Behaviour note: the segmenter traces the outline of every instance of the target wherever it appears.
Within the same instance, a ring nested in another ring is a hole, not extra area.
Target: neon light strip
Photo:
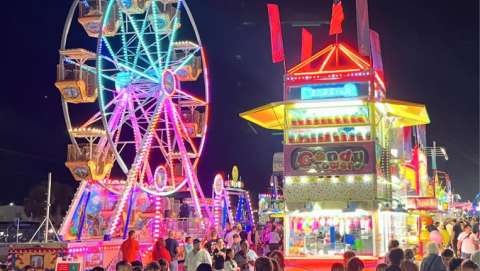
[[[128,63],[129,59],[128,58],[128,54],[127,43],[126,39],[124,18],[123,13],[121,17],[122,19],[121,26],[120,30],[122,35],[121,34],[122,45],[124,57],[124,61]]]
[[[141,46],[140,37],[138,37],[137,40],[138,40],[135,52],[134,65],[135,66],[137,65],[138,61],[139,57],[140,58],[146,62],[144,58],[142,56],[141,58],[140,50]],[[143,37],[146,29],[147,27],[147,22],[148,14],[149,10],[147,9],[145,12],[144,20],[143,20],[141,28],[141,37]],[[153,67],[154,64],[150,63],[150,67]],[[134,36],[132,42],[132,44],[134,40]]]
[[[175,181],[174,166],[172,156],[172,142],[170,134],[169,125],[169,118],[168,116],[166,106],[164,109],[165,124],[166,130],[167,144],[167,148],[168,154],[167,152],[168,157],[167,158],[169,162],[170,168],[169,166],[170,172],[170,180],[172,185],[175,186],[176,179]]]
[[[186,174],[190,182],[190,192],[195,204],[195,209],[200,217],[202,213],[201,210],[201,206],[199,201],[198,194],[203,200],[205,198],[201,189],[201,187],[195,174],[193,171],[193,167],[189,158],[183,141],[180,134],[180,130],[177,124],[181,121],[177,117],[176,111],[172,103],[169,99],[166,104],[167,106],[167,111],[170,118],[173,123],[176,141],[178,145],[180,154],[181,154],[184,168]],[[208,214],[209,219],[214,219],[210,212],[209,208],[206,208],[207,216]]]
[[[176,89],[175,92],[176,92],[187,97],[187,98],[195,101],[200,103],[200,104],[204,105],[207,103],[201,99],[194,96],[179,89]]]
[[[177,27],[180,9],[182,1],[183,0],[178,0],[177,6],[175,14],[175,18],[173,23],[171,37],[170,35],[169,45],[166,58],[165,60],[164,67],[163,69],[167,69],[169,64],[170,64],[171,56],[173,48],[175,38]]]
[[[81,65],[78,63],[74,61],[67,58],[64,59],[64,60],[66,63],[73,64],[82,69],[83,70],[87,71],[93,74],[96,74],[96,72],[95,68],[93,68],[87,65]],[[104,78],[112,81],[115,82],[115,79],[110,76],[106,75],[102,73],[101,77],[102,76]]]
[[[172,107],[173,114],[175,119],[175,126],[177,129],[175,135],[178,141],[178,137],[181,137],[181,133],[179,133],[178,129],[179,124],[182,125],[183,125],[179,114],[175,107]],[[203,191],[198,181],[196,174],[192,176],[196,177],[192,180],[194,180],[197,187],[199,193],[202,199],[206,198],[205,197],[203,193]],[[189,159],[188,154],[189,155],[188,151],[186,151],[185,144],[181,140],[182,145],[185,150],[183,153],[180,149],[180,154],[183,155],[185,155],[186,158]],[[191,162],[190,160],[189,160],[188,161],[190,166]],[[192,147],[195,149],[195,148],[193,145]]]
[[[375,72],[375,78],[376,78],[383,89],[384,90],[386,90],[386,87],[384,82],[377,72],[376,70]]]
[[[154,201],[155,211],[154,223],[153,236],[155,242],[156,242],[160,236],[160,210],[161,206],[160,199],[159,195],[154,197],[155,203]]]
[[[339,45],[343,52],[347,53],[347,51],[350,56],[351,54],[351,56],[364,64],[364,66],[360,65],[359,66],[363,67],[365,69],[369,67],[370,65],[370,64],[361,58],[356,54],[345,46],[346,45],[340,44]]]
[[[228,218],[231,224],[233,224],[235,222],[233,218],[232,206],[231,205],[230,199],[230,195],[228,191],[224,188],[224,194],[226,206],[227,210]]]
[[[333,46],[331,50],[328,54],[326,58],[322,64],[319,71],[320,72],[324,71],[325,66],[326,66],[334,52],[335,52],[337,49],[338,51],[337,46]]]
[[[161,40],[158,31],[155,30],[157,28],[155,27],[151,27],[153,28],[155,32],[156,47],[157,53],[157,57],[159,64],[158,62],[159,67],[162,67],[161,58]],[[152,4],[152,8],[154,20],[155,23],[158,22],[158,9],[156,1],[153,1]]]
[[[309,64],[318,57],[329,51],[333,46],[332,44],[307,59],[303,62],[292,68],[286,73],[291,74],[292,74]]]
[[[181,64],[174,70],[174,73],[176,73],[190,61],[200,49],[201,48],[197,48],[196,50],[191,53],[190,54],[189,56],[185,58]]]
[[[127,182],[124,192],[121,197],[115,211],[113,215],[112,223],[108,232],[111,235],[113,235],[119,222],[120,217],[125,207],[126,202],[129,194],[136,184],[136,180],[138,172],[143,161],[145,154],[150,147],[154,132],[158,123],[160,113],[165,101],[165,96],[163,96],[158,99],[153,115],[152,120],[149,124],[147,131],[144,135],[139,153],[137,153],[131,168],[128,173]]]
[[[143,25],[146,25],[147,18],[147,14],[145,14],[145,19],[142,26],[142,32],[140,32],[138,31],[138,27],[135,22],[132,18],[128,12],[124,14],[126,14],[135,32],[138,37],[138,39],[144,50],[150,63],[158,74],[160,74],[160,72],[156,66],[154,66],[155,61],[153,59],[144,40],[143,39],[144,32]]]
[[[364,71],[360,69],[342,69],[344,70],[326,71],[321,71],[309,72],[297,73],[293,76],[310,75],[327,74],[331,74],[352,72],[355,72]]]

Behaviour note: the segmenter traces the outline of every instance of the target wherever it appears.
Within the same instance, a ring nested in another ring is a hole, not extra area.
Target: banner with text
[[[318,176],[339,175],[362,174],[369,174],[374,173],[375,167],[375,161],[374,142],[367,143],[331,144],[316,145],[314,146],[308,145],[285,145],[284,149],[285,157],[285,176]]]

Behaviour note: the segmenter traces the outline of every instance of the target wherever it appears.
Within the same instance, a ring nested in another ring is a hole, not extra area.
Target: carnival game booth
[[[430,123],[425,105],[387,99],[384,81],[378,71],[371,66],[369,62],[344,43],[334,43],[289,70],[285,76],[284,101],[272,103],[240,114],[243,118],[267,129],[284,130],[284,169],[285,181],[283,189],[286,207],[285,216],[285,256],[289,266],[313,265],[328,269],[333,262],[342,260],[344,250],[354,250],[372,269],[379,259],[387,252],[388,240],[397,239],[403,244],[407,244],[407,214],[405,209],[407,186],[401,167],[411,156],[410,140],[404,137],[408,127]]]

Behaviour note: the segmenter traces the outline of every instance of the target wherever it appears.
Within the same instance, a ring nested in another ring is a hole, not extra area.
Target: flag
[[[303,28],[302,29],[302,35],[301,54],[301,60],[302,62],[312,56],[312,50],[313,42],[312,35],[307,29]]]
[[[377,71],[380,77],[383,78],[383,64],[380,44],[379,35],[376,31],[370,30],[370,41],[371,51],[373,66],[374,70]]]
[[[330,25],[329,35],[334,35],[342,33],[342,24],[344,20],[344,16],[342,2],[340,1],[334,1],[333,5],[332,6],[332,13]]]
[[[271,39],[272,59],[273,63],[284,61],[285,58],[284,53],[282,33],[281,29],[279,9],[278,5],[274,4],[267,4],[269,19]]]
[[[358,49],[361,55],[366,56],[370,56],[370,29],[369,25],[368,4],[367,0],[356,0],[357,30],[357,37]]]

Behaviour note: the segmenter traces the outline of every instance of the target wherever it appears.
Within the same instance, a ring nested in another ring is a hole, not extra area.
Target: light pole
[[[434,189],[433,187],[434,196],[436,196],[436,190],[437,182],[438,178],[437,163],[436,157],[442,157],[446,160],[449,160],[448,155],[445,148],[443,147],[439,147],[437,146],[435,141],[433,141],[433,146],[431,147],[425,147],[424,149],[427,155],[432,157],[432,171],[434,179]],[[450,199],[451,195],[449,195],[449,202],[450,204]],[[450,209],[450,205],[449,203],[449,207]]]

